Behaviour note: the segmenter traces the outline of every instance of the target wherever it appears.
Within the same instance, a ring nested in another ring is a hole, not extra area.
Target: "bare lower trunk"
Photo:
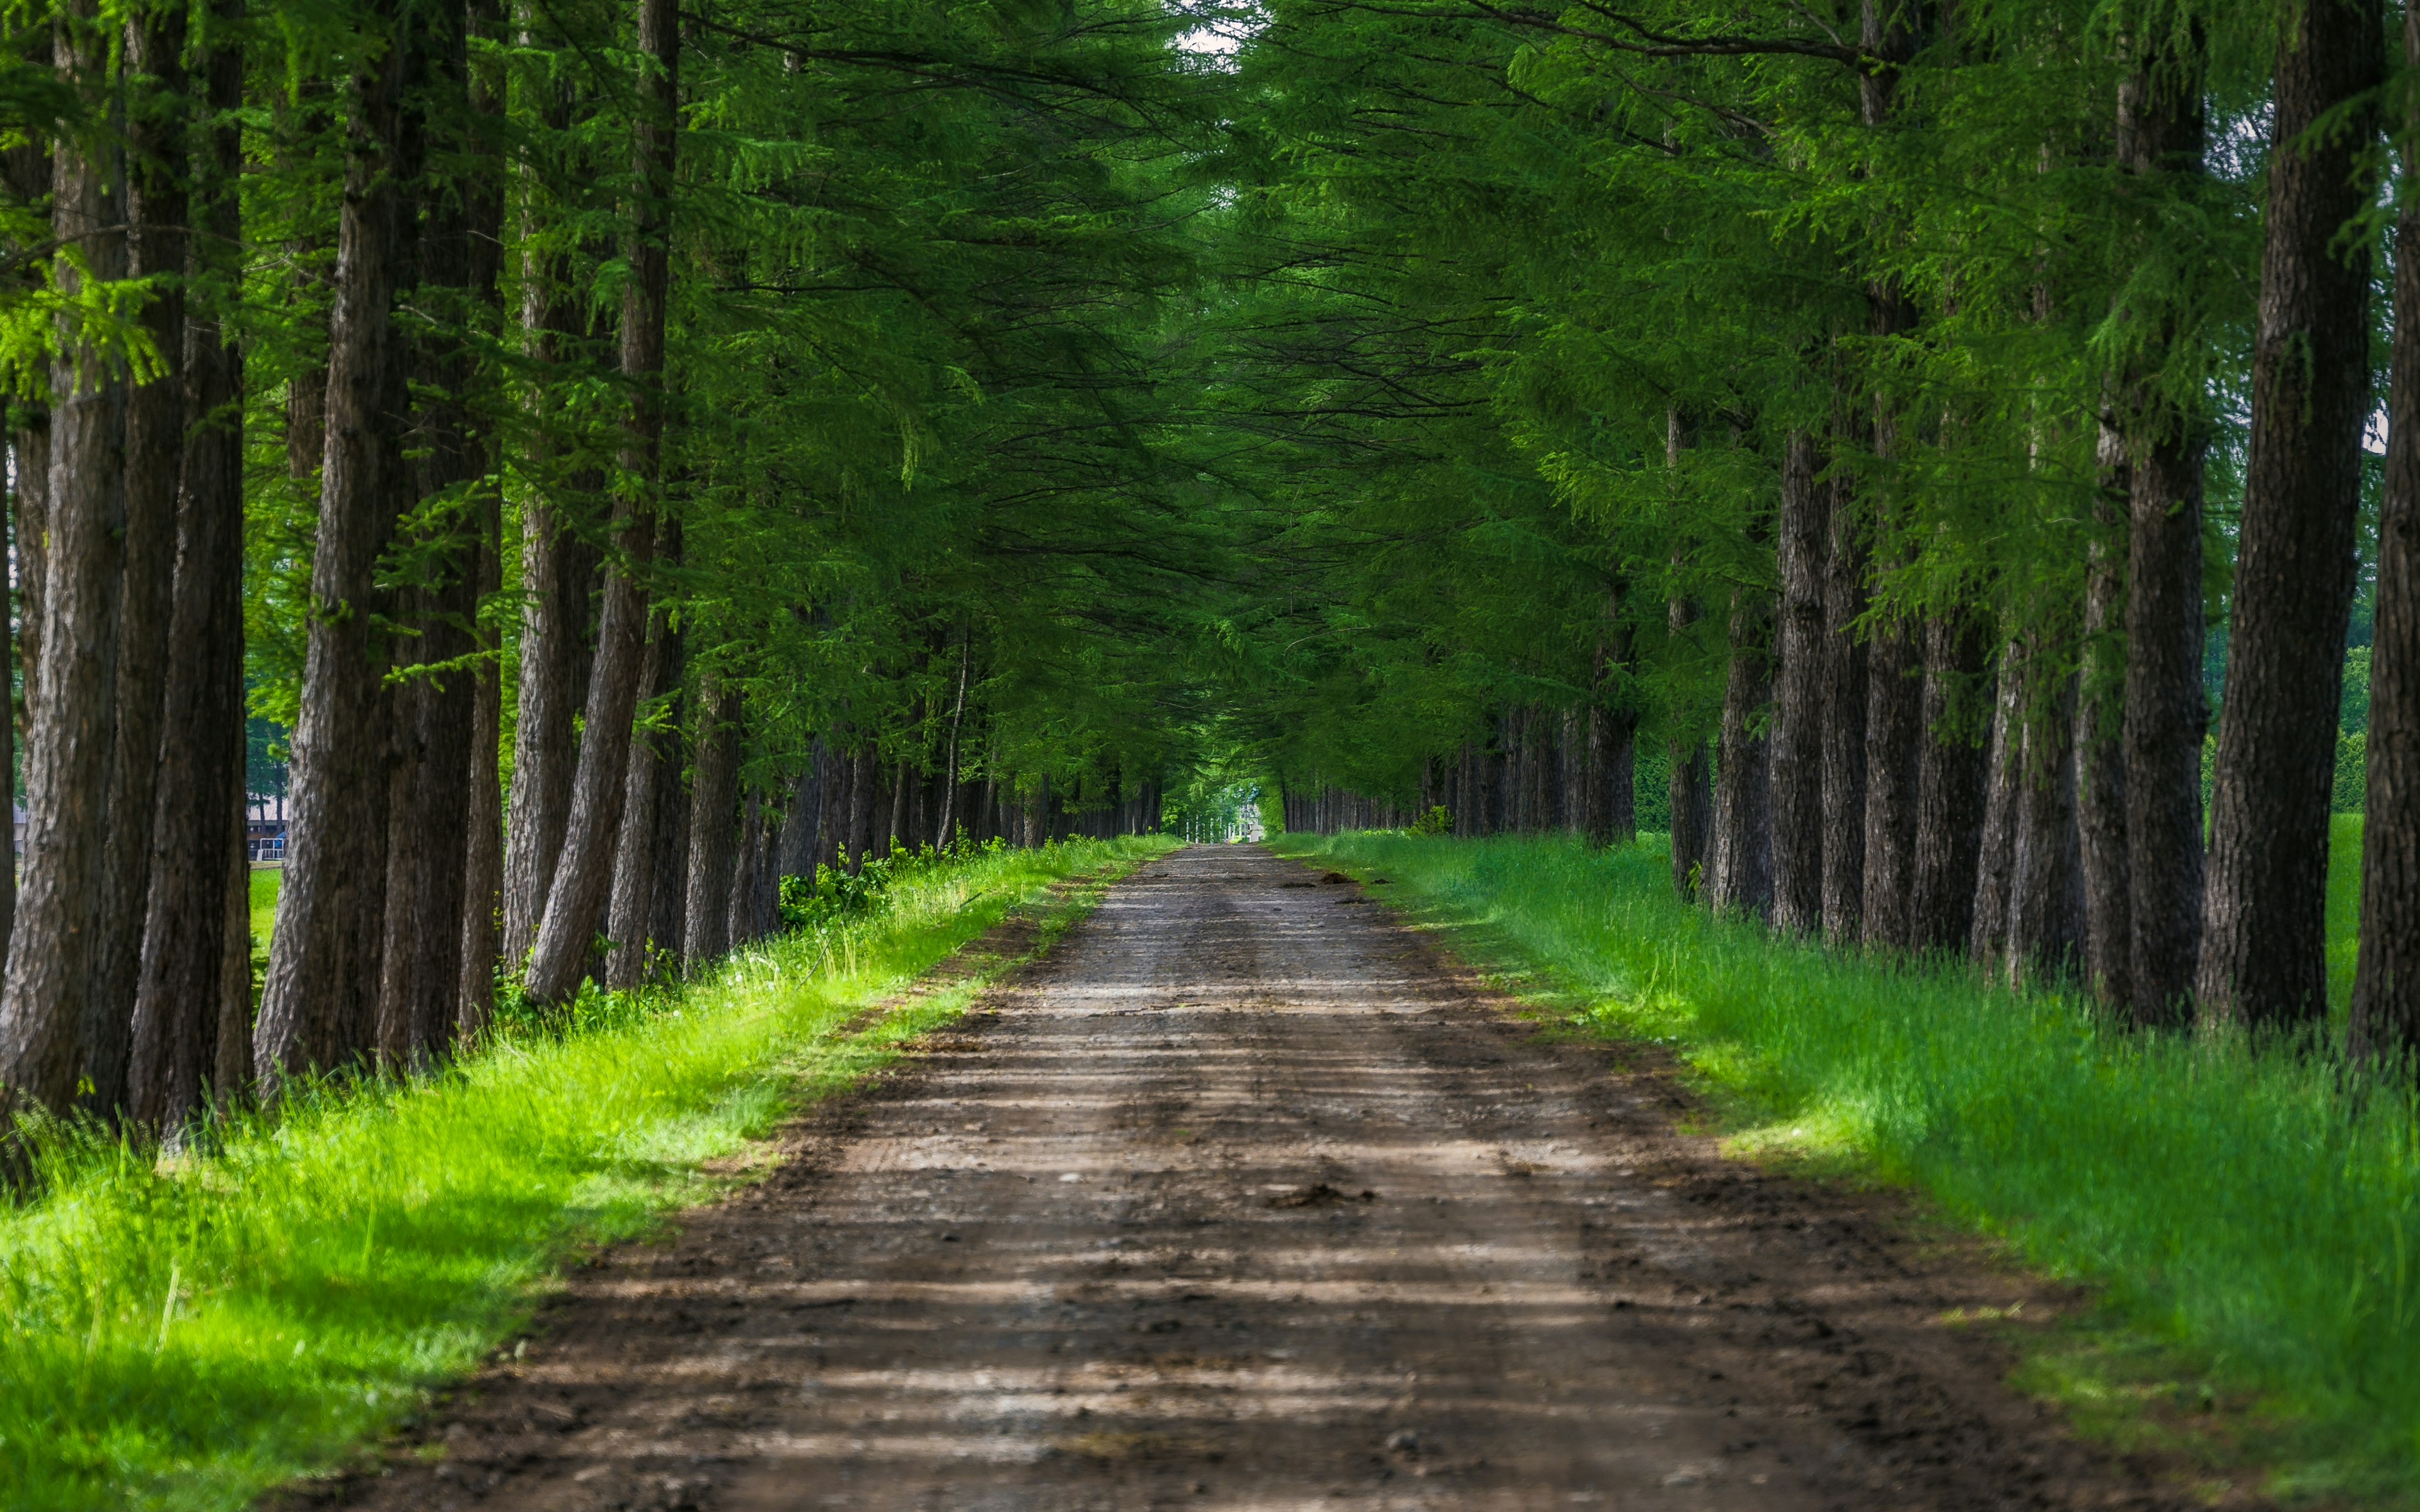
[[[2129,971],[2133,945],[2123,735],[2124,655],[2121,638],[2125,594],[2120,502],[2131,490],[2115,430],[2104,427],[2102,438],[2103,487],[2095,506],[2095,534],[2087,548],[2083,664],[2077,706],[2078,817],[2086,900],[2084,969],[2086,985],[2104,1003],[2121,1007],[2133,1001]]]
[[[642,112],[633,132],[633,199],[621,331],[621,371],[634,389],[619,461],[630,484],[615,503],[616,536],[623,561],[609,563],[597,659],[590,682],[566,836],[530,962],[525,989],[536,1002],[561,1002],[576,989],[610,890],[648,610],[644,580],[652,545],[664,408],[661,393],[668,289],[667,208],[672,183],[679,47],[675,0],[641,0],[638,17]]]
[[[90,1004],[94,946],[102,932],[102,864],[116,705],[118,600],[123,579],[125,384],[94,351],[79,347],[73,326],[63,322],[51,375],[52,438],[38,686],[31,703],[25,764],[28,815],[20,897],[0,999],[0,1121],[31,1104],[64,1114],[78,1085],[81,1034]],[[123,210],[107,157],[78,138],[62,139],[55,159],[54,229],[61,240],[82,249],[82,260],[59,256],[54,275],[68,292],[124,272]],[[60,12],[59,69],[62,82],[87,93],[101,86],[110,51],[94,6],[78,0]]]
[[[759,935],[754,903],[764,832],[764,806],[761,792],[752,787],[742,798],[740,824],[725,906],[727,937],[734,949],[751,943]]]
[[[226,817],[225,855],[220,864],[225,878],[219,977],[211,999],[218,1016],[207,1066],[213,1103],[222,1109],[233,1104],[252,1081],[255,1067],[254,1023],[256,986],[254,976],[254,941],[250,933],[249,876],[244,816],[240,810]]]
[[[647,936],[655,901],[655,869],[660,853],[659,809],[675,789],[678,764],[677,725],[669,720],[634,736],[627,774],[622,829],[615,857],[607,929],[610,941],[604,984],[612,989],[629,989],[643,980],[651,951],[661,947]],[[660,609],[650,622],[642,698],[651,703],[676,690],[682,675],[683,652],[679,630]]]
[[[1922,657],[1913,628],[1902,623],[1883,629],[1869,645],[1866,741],[1867,779],[1862,938],[1869,947],[1903,949],[1915,945],[1914,914],[1915,853],[1919,804],[1922,732]]]
[[[684,951],[691,965],[705,964],[728,950],[729,891],[734,865],[735,825],[737,820],[740,701],[737,690],[711,677],[701,685],[699,729],[694,747]]]
[[[1773,674],[1769,650],[1772,631],[1772,594],[1760,587],[1734,588],[1730,625],[1730,657],[1722,718],[1719,792],[1708,874],[1708,903],[1715,913],[1768,914],[1772,899],[1771,816],[1768,742],[1758,727],[1771,700]]]
[[[99,927],[83,1041],[85,1106],[107,1119],[124,1116],[132,1028],[140,980],[158,803],[186,413],[183,276],[189,217],[183,8],[167,7],[147,9],[126,28],[129,160],[130,273],[162,279],[140,319],[165,369],[130,393],[126,410],[124,579],[120,596],[116,717]]]
[[[397,771],[389,826],[387,898],[378,1017],[379,1057],[389,1069],[425,1069],[446,1052],[458,1020],[471,802],[465,756],[476,715],[477,677],[462,664],[474,649],[469,626],[478,609],[477,510],[457,507],[420,544],[429,578],[409,594],[419,636],[398,652],[398,659],[451,669],[417,676],[395,693]],[[463,496],[483,467],[462,398],[473,378],[465,333],[439,331],[420,338],[414,356],[422,395],[415,418],[415,496],[427,501]],[[424,207],[414,301],[430,315],[468,322],[480,301],[472,286],[471,230],[459,201],[438,193]],[[467,39],[461,0],[415,11],[432,102],[446,126],[468,93]]]
[[[2369,256],[2366,239],[2340,242],[2344,227],[2370,203],[2364,165],[2377,132],[2374,91],[2383,73],[2380,0],[2336,0],[2294,10],[2279,44],[2257,337],[2254,354],[2250,436],[2216,770],[2197,991],[2203,1014],[2269,1026],[2318,1023],[2325,1013],[2324,925],[2329,824],[2344,643],[2355,580],[2362,436],[2368,418]]]
[[[2019,647],[2012,641],[2002,648],[1988,747],[1984,820],[1981,832],[1969,953],[1978,963],[1998,961],[2008,947],[2019,786],[2018,772],[2023,750]]]
[[[777,871],[781,876],[800,876],[812,883],[827,826],[831,759],[826,739],[819,734],[811,743],[808,759],[793,788],[782,833]],[[980,840],[981,813],[974,812],[966,815]]]
[[[533,944],[561,847],[575,755],[573,722],[576,707],[572,675],[579,620],[585,614],[585,587],[568,581],[568,554],[552,510],[535,496],[523,504],[521,568],[523,591],[513,771],[502,884],[502,954],[509,966],[519,967]]]
[[[661,963],[671,963],[675,970],[685,955],[686,918],[689,883],[689,858],[692,800],[690,788],[682,781],[678,762],[669,763],[664,776],[665,789],[658,805],[657,847],[650,934]],[[683,708],[676,703],[672,717],[676,725],[683,716]]]
[[[2399,1070],[2411,1075],[2420,1050],[2420,211],[2406,203],[2396,224],[2395,314],[2388,452],[2379,526],[2359,948],[2351,1004],[2350,1047],[2355,1057],[2407,1057]],[[2404,47],[2407,67],[2420,67],[2420,8],[2406,10]],[[2406,178],[2415,171],[2407,158]]]
[[[2137,376],[2124,386],[2130,479],[2123,729],[2131,945],[2128,970],[2133,1019],[2149,1026],[2187,1023],[2200,938],[2204,862],[2200,775],[2208,717],[2203,677],[2203,462],[2208,424],[2198,413],[2180,412],[2164,398],[2155,380]],[[2204,63],[2197,33],[2189,33],[2178,55],[2148,57],[2121,88],[2118,160],[2133,175],[2178,177],[2177,190],[2189,198],[2205,175]],[[2180,340],[2175,316],[2163,314],[2157,340],[2165,345]],[[2146,243],[2156,244],[2165,227],[2145,227]]]
[[[872,831],[877,800],[876,775],[877,756],[871,744],[858,748],[852,763],[851,794],[847,848],[849,868],[853,872],[861,868],[873,839]]]
[[[248,941],[244,925],[230,927],[229,888],[244,891],[245,872],[225,863],[231,844],[240,853],[244,799],[242,358],[232,332],[211,318],[193,318],[185,331],[187,409],[196,422],[183,442],[166,698],[140,981],[135,999],[127,1104],[131,1118],[167,1135],[193,1115],[214,1076],[225,1010],[220,995],[231,944],[245,960],[243,1038],[249,1040]],[[204,233],[193,251],[196,268],[225,272],[240,241],[240,131],[230,123],[212,132],[197,209]],[[223,116],[240,103],[243,54],[231,39],[237,0],[218,0],[212,21],[220,29],[207,61],[209,101]]]
[[[1918,795],[1918,815],[1912,905],[1912,948],[1964,952],[1969,944],[1986,815],[1987,734],[1973,710],[1986,684],[1989,642],[1979,615],[1953,610],[1928,619]]]
[[[1823,890],[1823,724],[1825,646],[1824,563],[1828,513],[1828,492],[1815,480],[1821,462],[1813,436],[1795,430],[1786,439],[1776,548],[1780,584],[1770,763],[1771,845],[1774,880],[1773,924],[1787,933],[1812,935],[1821,929]]]
[[[1671,820],[1671,872],[1675,890],[1683,900],[1696,901],[1702,884],[1711,818],[1712,797],[1703,740],[1668,743],[1669,771],[1668,789]]]
[[[2076,814],[2076,771],[2072,736],[2075,726],[2075,676],[2052,673],[2048,650],[2035,646],[2026,652],[2024,715],[2012,851],[2009,957],[2011,982],[2019,985],[2053,980],[2081,967],[2084,941],[2083,878]]]
[[[1846,482],[1835,482],[1828,517],[1824,579],[1825,624],[1822,727],[1822,924],[1824,941],[1837,946],[1854,943],[1862,936],[1868,783],[1866,717],[1869,700],[1868,649],[1855,627],[1867,606],[1866,548],[1846,497]]]
[[[255,1048],[257,1072],[266,1084],[314,1068],[334,1068],[365,1047],[380,964],[376,952],[383,919],[390,707],[380,687],[390,654],[377,625],[386,607],[373,575],[411,483],[394,418],[408,406],[407,354],[391,316],[398,279],[409,251],[398,185],[417,176],[416,145],[404,142],[402,100],[409,48],[398,0],[379,0],[370,21],[394,41],[366,60],[349,85],[347,167],[330,347],[327,426],[311,594],[321,609],[309,620],[300,713],[292,739],[291,835]]]
[[[499,764],[501,737],[501,645],[485,610],[501,591],[502,504],[496,443],[489,437],[479,446],[473,588],[483,611],[473,625],[477,660],[468,761],[463,902],[454,1031],[457,1044],[467,1047],[485,1038],[492,1017],[500,940],[504,818]],[[504,211],[501,162],[483,154],[486,175],[464,185],[470,286],[481,328],[494,335],[502,335],[501,255]],[[491,122],[504,114],[504,84],[498,67],[474,53],[466,90],[471,113]],[[501,43],[504,33],[503,0],[470,0],[466,26],[472,39]]]

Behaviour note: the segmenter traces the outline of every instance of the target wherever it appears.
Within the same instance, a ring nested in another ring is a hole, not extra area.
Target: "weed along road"
[[[660,1243],[615,1250],[576,1273],[524,1342],[442,1406],[384,1460],[317,1499],[377,1508],[1452,1508],[2147,1507],[2188,1504],[2146,1467],[2111,1458],[2003,1385],[2005,1341],[1944,1317],[2056,1299],[1948,1245],[1908,1239],[1896,1199],[1790,1180],[1719,1157],[1664,1072],[1602,1042],[1556,1039],[1487,999],[1358,887],[1249,847],[1192,847],[1144,866],[1056,946],[893,1074],[804,1119],[768,1180],[689,1218]]]

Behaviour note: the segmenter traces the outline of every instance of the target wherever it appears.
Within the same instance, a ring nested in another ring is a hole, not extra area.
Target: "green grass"
[[[280,1118],[239,1124],[210,1154],[177,1159],[91,1142],[53,1147],[39,1196],[0,1215],[0,1506],[15,1509],[243,1507],[265,1488],[330,1464],[416,1407],[432,1387],[462,1374],[520,1321],[566,1259],[585,1246],[644,1234],[670,1211],[713,1191],[703,1165],[767,1134],[800,1101],[850,1081],[895,1053],[900,1041],[960,1011],[974,983],[933,993],[844,1038],[835,1030],[1061,877],[1126,868],[1167,843],[1138,839],[1000,853],[904,879],[875,909],[742,952],[681,990],[582,1000],[567,1028],[517,1033],[426,1082],[332,1085],[296,1100]],[[1062,922],[1097,891],[1061,906]]]
[[[1357,834],[1280,839],[1282,850],[1399,884],[1384,890],[1533,999],[1587,1029],[1669,1044],[1734,1134],[1734,1149],[1918,1186],[1948,1218],[2000,1237],[2029,1265],[2093,1286],[2102,1301],[2089,1324],[2036,1343],[2028,1384],[2061,1396],[2103,1426],[2185,1445],[2230,1475],[2265,1472],[2272,1491],[2412,1501],[2420,1489],[2420,1152],[2410,1098],[2349,1078],[2323,1057],[2255,1048],[2228,1034],[2143,1038],[2109,1028],[2074,998],[1990,988],[1961,962],[1892,962],[1774,938],[1753,923],[1714,920],[1673,897],[1661,842],[1594,854],[1563,840],[1475,841]],[[2330,913],[2339,936],[2350,933],[2356,820],[2340,822]],[[2164,1403],[2225,1406],[2173,1431]]]

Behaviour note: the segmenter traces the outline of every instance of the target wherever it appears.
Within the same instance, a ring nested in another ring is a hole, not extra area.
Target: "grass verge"
[[[94,1141],[53,1148],[40,1196],[0,1214],[0,1504],[12,1509],[240,1508],[268,1487],[325,1467],[417,1406],[517,1325],[566,1259],[582,1249],[639,1235],[714,1187],[704,1166],[768,1133],[802,1102],[846,1085],[963,1007],[984,977],[904,999],[868,1028],[836,1033],[1006,915],[1070,877],[1115,875],[1167,846],[1155,839],[998,852],[904,879],[869,910],[746,950],[681,988],[583,1000],[567,1026],[512,1033],[441,1074],[418,1082],[334,1084],[296,1100],[280,1117],[239,1122],[209,1154],[178,1158]],[[1044,946],[1098,894],[1097,885],[1062,903],[1044,924]]]
[[[1993,989],[1961,961],[1888,961],[1773,937],[1754,923],[1713,919],[1674,898],[1660,843],[1596,853],[1562,839],[1467,841],[1359,833],[1280,838],[1280,851],[1398,884],[1382,889],[1513,990],[1579,1027],[1669,1045],[1744,1152],[1917,1186],[1950,1218],[2003,1239],[2026,1264],[2094,1287],[2102,1310],[2049,1336],[2030,1335],[2021,1385],[2066,1399],[2085,1427],[2189,1450],[2219,1482],[2258,1480],[2272,1494],[2420,1503],[2420,1156],[2410,1096],[2351,1080],[2323,1057],[2251,1046],[2236,1036],[2140,1037],[2111,1029],[2074,997]]]

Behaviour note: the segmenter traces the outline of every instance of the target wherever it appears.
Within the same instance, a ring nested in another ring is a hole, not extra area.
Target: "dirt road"
[[[1660,1071],[1621,1069],[1605,1044],[1549,1041],[1486,1000],[1355,888],[1254,849],[1199,847],[1152,864],[908,1069],[808,1118],[772,1180],[690,1220],[676,1242],[622,1251],[580,1273],[518,1359],[501,1363],[391,1457],[391,1471],[330,1489],[329,1499],[378,1508],[724,1509],[2153,1507],[2187,1504],[2092,1450],[2000,1385],[2001,1346],[1940,1315],[2025,1299],[2028,1284],[1900,1237],[1889,1200],[1762,1175],[1673,1130],[1682,1103]]]

